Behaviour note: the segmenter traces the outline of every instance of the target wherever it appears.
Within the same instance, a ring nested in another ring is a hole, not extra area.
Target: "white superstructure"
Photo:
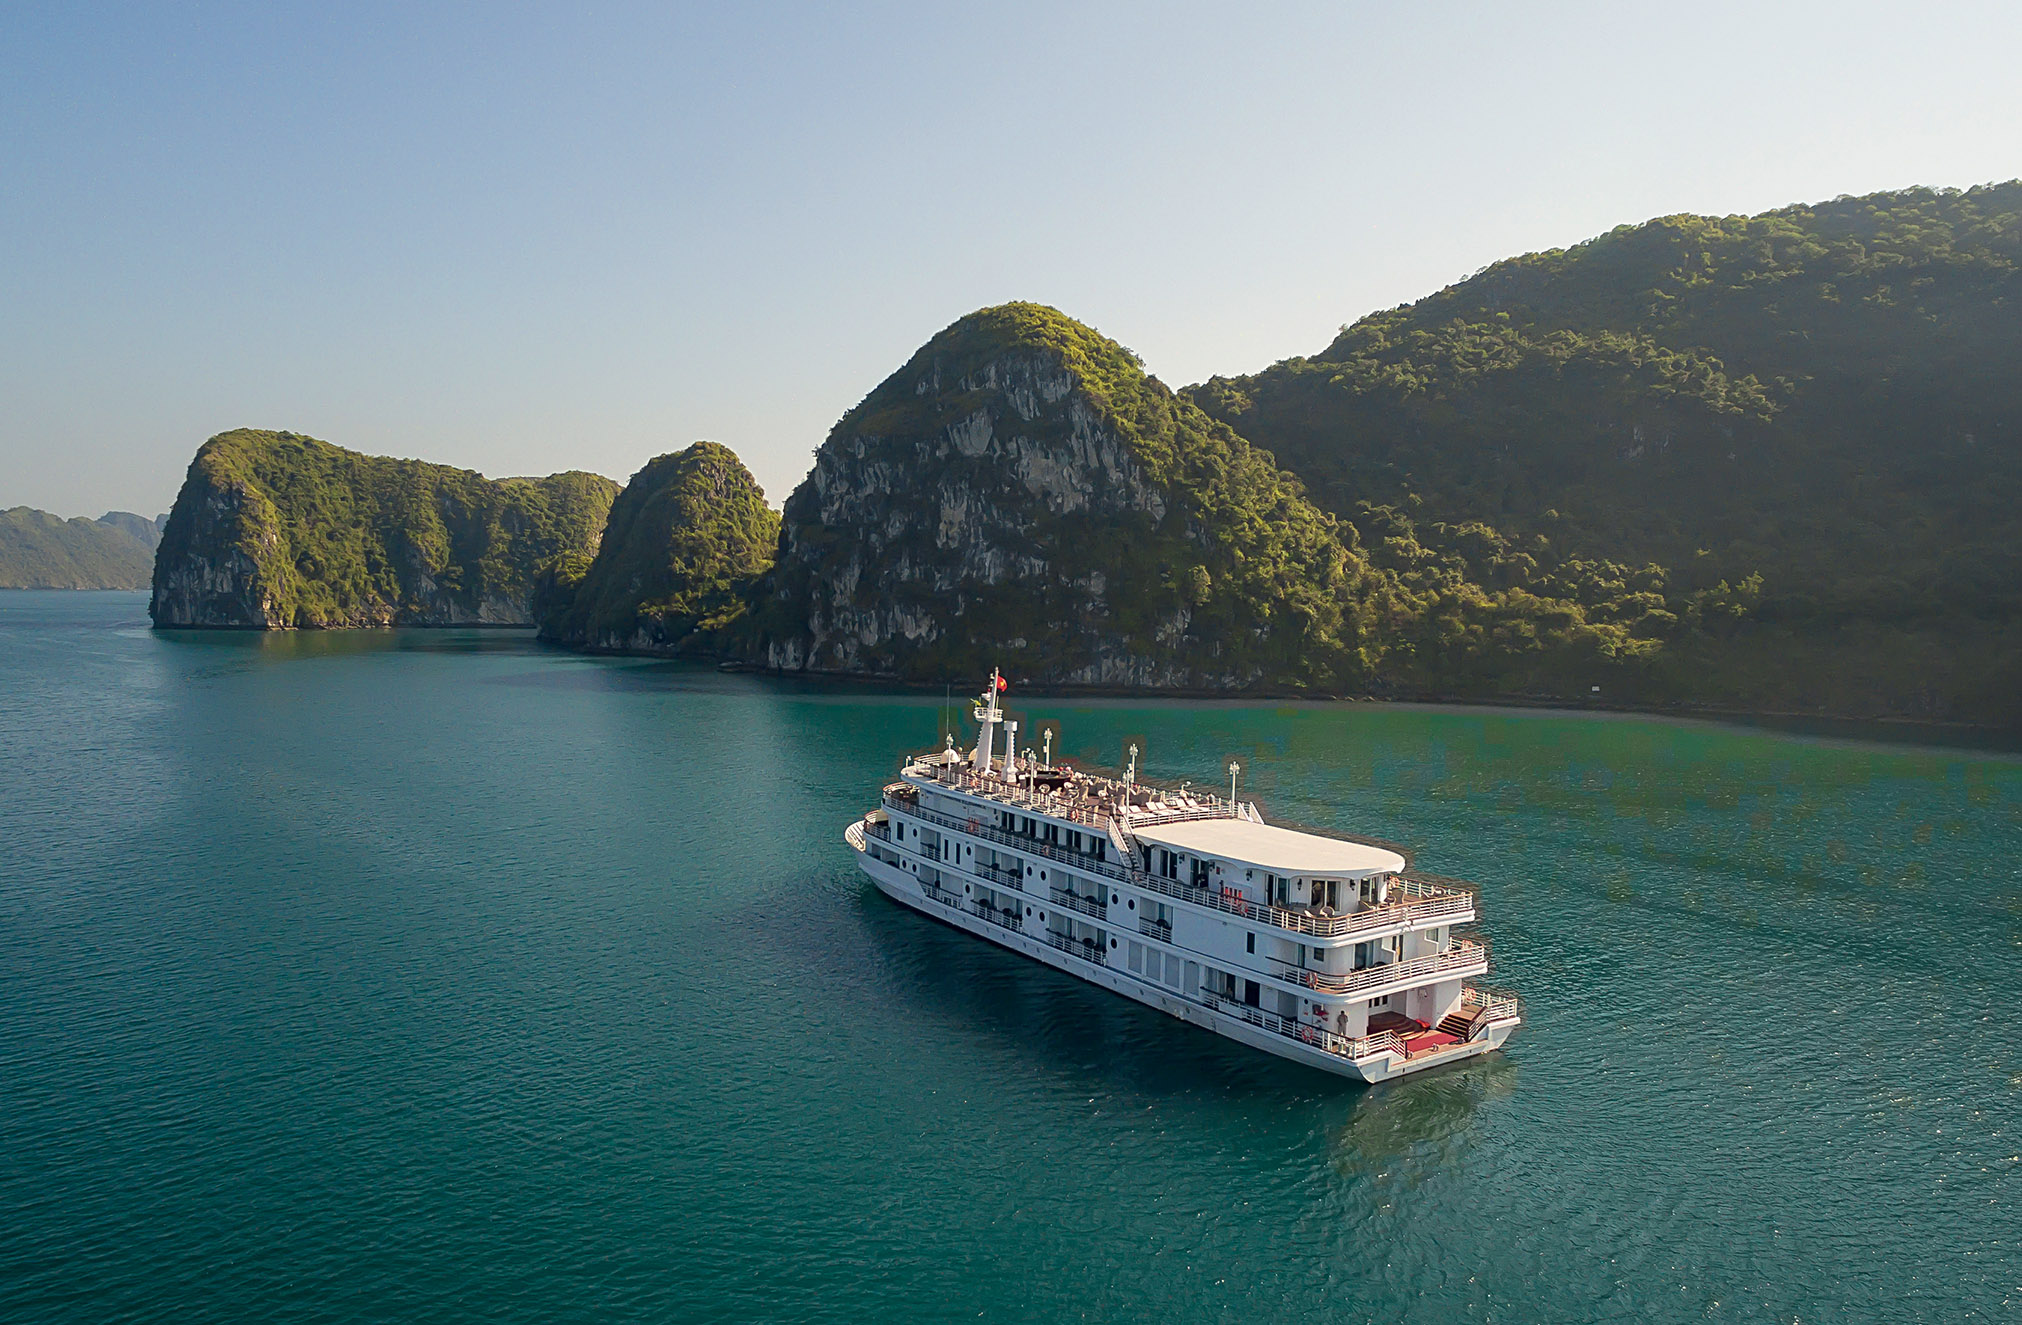
[[[862,868],[889,897],[981,937],[1243,1043],[1332,1072],[1373,1083],[1500,1047],[1522,1019],[1515,996],[1478,990],[1468,982],[1489,969],[1486,947],[1453,931],[1477,918],[1474,892],[1408,877],[1404,857],[1384,848],[1265,824],[1253,803],[1192,791],[1157,790],[1137,783],[1134,765],[1121,780],[1083,774],[1016,750],[1016,729],[997,704],[1002,681],[995,677],[975,709],[980,739],[967,756],[953,749],[911,759],[875,809],[845,832]]]

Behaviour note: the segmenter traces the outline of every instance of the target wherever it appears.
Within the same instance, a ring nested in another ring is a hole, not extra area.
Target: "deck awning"
[[[1390,850],[1240,819],[1201,819],[1162,825],[1131,826],[1132,835],[1139,840],[1197,857],[1223,860],[1287,876],[1313,876],[1359,878],[1399,872],[1407,868],[1405,858]]]

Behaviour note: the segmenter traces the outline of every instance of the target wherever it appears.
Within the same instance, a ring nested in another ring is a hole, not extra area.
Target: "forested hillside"
[[[720,649],[747,609],[747,591],[771,564],[779,531],[779,514],[767,506],[763,492],[734,452],[718,443],[700,441],[681,451],[657,457],[636,473],[613,503],[595,556],[580,552],[555,560],[536,594],[536,616],[543,639],[594,650],[674,653]]]
[[[1613,661],[1656,648],[1624,621],[1590,616],[1547,583],[1453,605],[1370,559],[1270,456],[1148,374],[1129,350],[1049,307],[1017,302],[972,313],[936,336],[835,426],[807,479],[786,504],[772,594],[756,617],[768,627],[762,659],[775,667],[956,680],[1002,664],[1021,677],[1066,684],[1227,692],[1419,694],[1451,688],[1568,691]]]
[[[300,434],[243,429],[214,436],[197,453],[169,518],[156,561],[150,612],[156,625],[277,628],[532,623],[531,595],[537,578],[557,558],[595,551],[617,484],[577,470],[539,478],[489,479],[475,472],[417,461],[364,455]]]
[[[0,589],[140,589],[148,587],[158,535],[157,522],[126,512],[110,512],[96,520],[60,517],[24,506],[0,511]]]
[[[272,626],[541,621],[547,637],[584,648],[715,654],[766,667],[965,683],[995,664],[1036,682],[1124,689],[1602,703],[2022,724],[2022,183],[1957,192],[1906,191],[1741,217],[1668,216],[1565,249],[1508,260],[1415,304],[1361,319],[1318,355],[1173,393],[1120,344],[1044,305],[1016,302],[970,313],[934,337],[837,423],[777,518],[731,451],[706,442],[648,464],[613,508],[614,484],[587,474],[499,482],[441,466],[360,456],[295,434],[234,432],[205,445],[169,523],[155,577],[157,623]]]
[[[1673,216],[1618,230],[1573,248],[1508,260],[1421,302],[1355,322],[1319,355],[1191,389],[1193,399],[1303,476],[1316,500],[1353,524],[1377,563],[1444,596],[1543,584],[1667,646],[1613,682],[1634,700],[1980,719],[2018,717],[2022,539],[2022,183],[1959,192],[1904,191],[1744,217]]]

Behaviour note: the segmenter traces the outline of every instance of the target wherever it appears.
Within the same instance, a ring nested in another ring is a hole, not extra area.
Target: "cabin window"
[[[1256,950],[1256,936],[1253,932],[1246,935],[1246,948],[1247,952],[1254,954]]]
[[[1369,1000],[1368,1005],[1371,1009],[1380,1008],[1387,1008],[1391,1002],[1391,995],[1385,995]]]

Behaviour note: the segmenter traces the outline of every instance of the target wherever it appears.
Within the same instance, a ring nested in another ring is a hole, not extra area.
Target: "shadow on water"
[[[1374,1088],[1264,1054],[983,941],[891,901],[866,882],[857,899],[867,938],[883,968],[881,986],[917,1015],[988,1035],[1040,1070],[1082,1088],[1099,1081],[1123,1093],[1158,1098],[1209,1095],[1219,1103],[1256,1116],[1305,1116],[1319,1127],[1335,1163],[1345,1174],[1397,1176],[1399,1162],[1437,1166],[1460,1140],[1480,1105],[1507,1096],[1516,1086],[1517,1066],[1499,1053]]]
[[[866,880],[855,895],[855,909],[881,969],[880,991],[907,1005],[907,1014],[932,1018],[948,1029],[983,1033],[1057,1079],[1089,1082],[1100,1078],[1121,1091],[1160,1097],[1199,1093],[1205,1086],[1233,1097],[1265,1097],[1309,1101],[1318,1096],[1358,1091],[1362,1087],[1248,1049],[981,939],[891,901]]]
[[[866,883],[859,898],[868,935],[885,967],[883,985],[913,1015],[986,1036],[1037,1071],[1077,1091],[1104,1090],[1149,1101],[1189,1100],[1214,1115],[1208,1125],[1260,1125],[1276,1129],[1298,1120],[1313,1128],[1314,1157],[1348,1180],[1412,1186],[1461,1166],[1480,1109],[1515,1092],[1519,1065],[1500,1052],[1373,1087],[1263,1054],[1002,949],[890,901]]]

